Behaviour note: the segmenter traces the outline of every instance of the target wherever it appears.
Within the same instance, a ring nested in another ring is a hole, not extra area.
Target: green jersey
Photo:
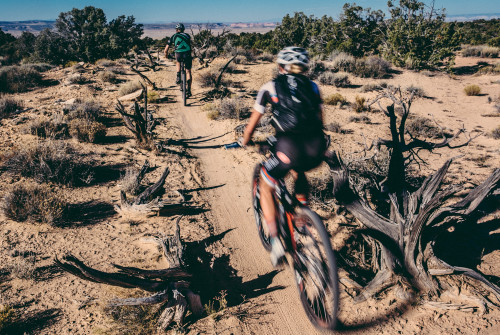
[[[175,52],[187,52],[191,51],[191,38],[189,34],[182,32],[178,32],[173,35],[170,39],[168,43],[171,46],[175,46]]]

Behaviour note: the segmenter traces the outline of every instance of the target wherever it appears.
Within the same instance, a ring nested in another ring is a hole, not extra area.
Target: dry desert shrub
[[[425,97],[426,95],[426,94],[423,88],[417,86],[411,85],[410,86],[406,88],[406,91],[411,94],[412,94],[416,97]]]
[[[104,67],[109,67],[117,65],[115,64],[117,63],[113,61],[108,59],[100,59],[96,61],[96,65]]]
[[[236,67],[232,61],[231,63],[227,64],[227,66],[225,70],[223,71],[226,73],[233,73],[236,71]],[[216,73],[220,73],[222,69],[223,69],[226,64],[227,63],[221,63],[223,64],[218,64],[214,69],[214,70]]]
[[[62,114],[54,114],[51,118],[41,117],[30,122],[28,124],[26,128],[26,132],[33,135],[43,138],[60,139],[64,139],[69,137],[69,128],[67,123],[63,119]]]
[[[140,172],[141,171],[133,167],[130,167],[126,168],[125,173],[119,182],[121,186],[121,190],[129,194],[135,195],[139,194],[140,186],[141,186],[139,181],[138,183],[138,178],[137,178]]]
[[[343,71],[344,72],[353,72],[356,66],[356,61],[355,57],[351,55],[344,52],[342,52],[334,51],[328,58],[328,60],[332,62],[332,67],[335,72]]]
[[[312,79],[314,79],[318,78],[323,74],[325,73],[326,69],[326,67],[324,63],[320,61],[315,60],[311,60],[309,64],[306,76]]]
[[[237,54],[239,55],[236,55],[233,61],[236,64],[245,64],[249,61],[248,60],[246,56],[242,54]]]
[[[86,81],[82,74],[78,73],[72,73],[74,74],[70,74],[65,80],[66,85],[67,84],[71,84],[80,85],[85,83]]]
[[[337,122],[334,122],[327,124],[325,127],[326,130],[332,132],[337,133],[341,133],[342,131],[342,126]]]
[[[336,93],[328,96],[324,99],[324,103],[328,105],[345,105],[347,102],[346,98],[344,97],[339,93]]]
[[[148,102],[152,103],[156,103],[160,101],[160,96],[158,92],[153,90],[148,90],[147,94]]]
[[[76,138],[79,142],[95,143],[102,142],[106,135],[106,126],[99,122],[86,119],[74,119],[69,122],[70,133],[72,137]]]
[[[113,84],[118,82],[118,79],[115,73],[109,70],[105,70],[107,71],[100,72],[98,76],[101,81],[111,83]]]
[[[14,322],[15,316],[15,311],[10,306],[6,305],[0,305],[0,333],[2,333],[7,330],[7,326],[8,327]]]
[[[16,100],[11,98],[0,98],[0,120],[4,118],[8,117],[13,114],[22,109],[22,104]]]
[[[33,178],[39,182],[51,182],[68,185],[73,185],[91,178],[90,168],[84,162],[82,156],[75,151],[69,144],[58,141],[47,141],[38,143],[26,144],[18,149],[12,151],[7,157],[4,167],[9,172],[25,177]]]
[[[13,66],[7,66],[0,68],[0,92],[14,93],[23,92],[35,87],[39,86],[42,82],[42,77],[39,71],[34,66],[28,65],[23,65],[19,66],[15,65]]]
[[[121,85],[118,91],[118,96],[124,96],[131,93],[135,92],[143,88],[139,81],[130,81]]]
[[[475,57],[492,58],[496,58],[499,56],[500,52],[500,48],[496,47],[492,47],[484,45],[479,45],[481,46],[470,46],[463,49],[462,52],[463,57]]]
[[[362,86],[360,90],[360,92],[367,93],[365,92],[379,91],[383,90],[383,89],[388,87],[388,84],[385,82],[381,82],[383,83],[367,84]]]
[[[354,74],[359,77],[366,78],[383,78],[389,75],[392,68],[390,63],[386,61],[381,58],[374,56],[370,57],[356,60],[355,65]]]
[[[96,121],[102,117],[101,106],[99,103],[94,100],[76,100],[75,102],[67,107],[63,110],[68,120],[79,119],[86,119]]]
[[[34,253],[30,253],[25,257],[21,256],[15,258],[13,262],[8,267],[10,274],[14,277],[20,279],[34,279],[36,271],[36,258]]]
[[[328,85],[333,85],[337,87],[347,87],[351,84],[348,75],[345,73],[339,73],[325,72],[320,75],[319,75],[318,79],[321,84]]]
[[[258,56],[257,57],[258,60],[265,62],[273,62],[274,60],[274,55],[272,53],[266,52],[264,52]]]
[[[408,120],[406,124],[406,130],[414,137],[438,138],[442,138],[442,132],[440,128],[436,126],[432,120],[428,118],[424,117],[415,117]]]
[[[219,74],[215,69],[208,69],[208,70],[199,74],[197,80],[200,84],[201,87],[208,88],[214,88]]]
[[[202,106],[202,110],[205,111],[208,119],[213,120],[217,119],[220,115],[220,113],[215,103],[208,103]]]
[[[356,96],[355,99],[355,101],[352,106],[354,111],[358,113],[360,113],[368,110],[368,106],[366,104],[367,101],[365,97],[360,96]]]
[[[349,118],[349,122],[360,123],[364,123],[369,124],[371,123],[371,119],[367,116],[363,114],[359,115],[352,116]]]
[[[55,225],[61,222],[67,209],[68,205],[59,192],[46,185],[17,183],[13,187],[5,196],[2,203],[2,208],[6,217],[18,222],[24,222],[26,221],[35,223],[37,222]]]
[[[478,96],[481,92],[481,88],[477,85],[469,85],[464,88],[464,91],[467,96]]]
[[[497,127],[497,128],[493,130],[491,134],[494,139],[500,139],[500,126]]]
[[[232,98],[223,98],[220,102],[218,106],[219,115],[218,118],[223,119],[235,119],[239,120],[248,116],[249,108],[246,104],[244,100],[238,97]]]

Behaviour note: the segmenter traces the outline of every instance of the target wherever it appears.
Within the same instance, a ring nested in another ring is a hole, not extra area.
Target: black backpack
[[[278,133],[301,134],[321,132],[323,125],[319,115],[321,102],[316,92],[314,92],[312,82],[303,75],[287,74],[281,74],[274,81],[278,99],[278,103],[273,105],[273,111],[272,124]]]

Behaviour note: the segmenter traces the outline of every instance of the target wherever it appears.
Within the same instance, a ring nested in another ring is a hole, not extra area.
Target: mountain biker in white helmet
[[[191,96],[191,87],[192,79],[191,70],[192,66],[191,43],[191,39],[190,35],[184,32],[185,28],[183,23],[177,23],[175,27],[176,32],[169,40],[164,50],[165,57],[167,57],[170,46],[174,46],[175,48],[176,63],[177,75],[176,80],[176,84],[179,84],[181,80],[180,67],[180,61],[183,61],[185,65],[186,73],[187,93],[186,91],[187,96]]]
[[[272,249],[270,255],[272,264],[276,266],[284,257],[284,249],[278,237],[276,211],[274,200],[274,192],[277,180],[282,178],[291,171],[295,181],[295,195],[300,202],[306,204],[309,187],[304,172],[317,167],[323,160],[327,144],[323,131],[322,110],[322,102],[318,86],[304,75],[308,68],[309,58],[306,50],[299,47],[287,47],[278,53],[277,59],[279,74],[276,78],[262,86],[257,96],[253,111],[245,130],[240,144],[244,146],[250,142],[253,133],[265,111],[266,104],[270,104],[272,108],[272,124],[276,131],[276,154],[265,162],[261,171],[260,182],[261,195],[260,200],[264,218],[269,230]]]

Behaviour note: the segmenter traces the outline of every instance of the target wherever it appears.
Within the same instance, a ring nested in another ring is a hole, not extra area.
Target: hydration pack
[[[272,124],[278,133],[302,134],[321,131],[322,127],[322,122],[320,118],[320,99],[317,93],[314,91],[312,82],[303,75],[285,74],[278,76],[274,81],[278,99],[278,103],[273,105],[273,109]]]

